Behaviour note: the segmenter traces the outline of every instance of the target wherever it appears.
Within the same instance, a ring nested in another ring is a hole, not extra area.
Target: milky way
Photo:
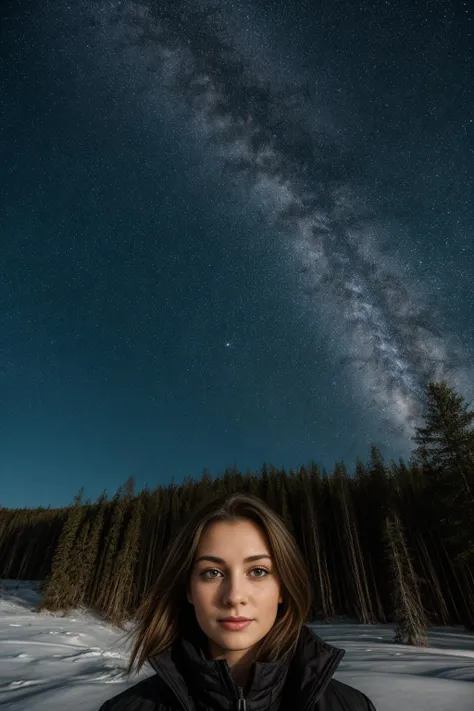
[[[376,407],[388,426],[410,436],[420,414],[425,384],[431,379],[445,379],[456,388],[466,388],[470,378],[464,355],[451,334],[436,329],[437,318],[419,283],[412,285],[394,255],[391,259],[381,248],[376,220],[358,196],[355,174],[334,141],[317,125],[309,129],[298,106],[310,100],[306,88],[277,89],[245,60],[219,14],[201,4],[175,1],[151,4],[116,3],[95,11],[95,29],[104,38],[117,43],[117,56],[132,56],[135,73],[141,69],[151,91],[153,82],[163,82],[186,108],[196,141],[205,141],[228,177],[248,193],[250,201],[263,207],[273,228],[293,249],[300,266],[294,281],[330,335],[336,360],[351,375],[355,393],[367,407]]]

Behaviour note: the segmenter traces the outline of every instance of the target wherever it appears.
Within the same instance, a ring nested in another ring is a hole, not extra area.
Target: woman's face
[[[194,607],[198,624],[209,640],[209,651],[211,659],[226,658],[230,667],[237,662],[268,634],[277,617],[278,605],[282,600],[280,583],[265,534],[259,526],[249,520],[240,520],[236,522],[214,522],[207,527],[201,537],[190,576],[187,595],[188,600]],[[218,620],[230,616],[251,618],[250,624],[241,631],[227,630]],[[254,556],[259,558],[249,561],[245,559]]]

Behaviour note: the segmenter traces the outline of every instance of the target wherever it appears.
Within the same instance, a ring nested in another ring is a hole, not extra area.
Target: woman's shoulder
[[[169,689],[163,682],[157,673],[126,689],[122,692],[109,699],[100,707],[99,711],[173,711],[177,708],[170,695]]]
[[[321,708],[325,711],[358,711],[377,711],[371,701],[363,692],[336,679],[331,679],[324,693],[326,704]]]

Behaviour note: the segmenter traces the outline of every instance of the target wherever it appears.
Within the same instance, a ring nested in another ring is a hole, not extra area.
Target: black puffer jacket
[[[188,635],[182,635],[176,639],[170,650],[149,660],[156,673],[104,703],[99,711],[287,711],[291,709],[298,711],[375,711],[373,704],[363,693],[332,678],[335,671],[345,652],[326,643],[305,625],[300,636],[297,649],[290,662],[283,658],[277,662],[255,664],[249,691],[245,696],[242,687],[238,687],[232,679],[226,660],[207,660],[200,650],[200,641]]]

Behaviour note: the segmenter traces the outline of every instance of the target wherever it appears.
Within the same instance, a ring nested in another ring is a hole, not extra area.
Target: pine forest
[[[330,621],[343,616],[364,623],[395,622],[397,642],[425,646],[428,626],[459,625],[474,632],[474,415],[465,399],[443,382],[431,382],[426,389],[424,426],[416,429],[411,459],[385,462],[376,446],[372,444],[366,464],[359,460],[351,473],[341,460],[328,472],[314,463],[287,471],[264,464],[258,472],[229,469],[214,480],[205,469],[200,480],[188,478],[183,483],[135,491],[134,477],[130,477],[110,500],[105,490],[95,502],[84,500],[81,489],[71,506],[59,509],[0,509],[0,578],[41,581],[42,598],[37,610],[66,611],[82,604],[120,627],[130,619],[160,570],[160,563],[181,525],[205,496],[236,492],[254,493],[268,503],[283,519],[295,537],[310,569],[313,599],[311,621]]]

